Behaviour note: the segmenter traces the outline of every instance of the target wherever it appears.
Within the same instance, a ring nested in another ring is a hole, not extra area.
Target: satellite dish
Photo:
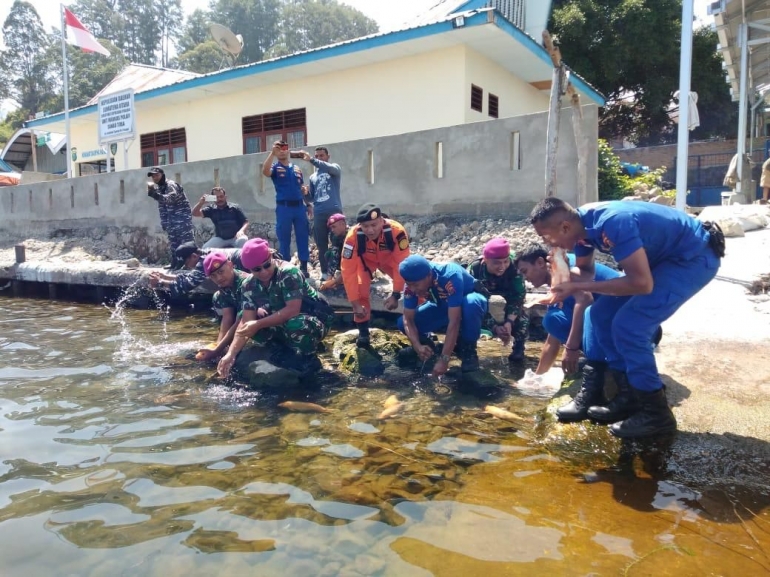
[[[226,60],[230,60],[230,66],[234,65],[237,58],[243,48],[243,38],[240,34],[236,35],[228,28],[220,24],[214,23],[209,25],[209,30],[213,38],[225,54],[222,64]]]

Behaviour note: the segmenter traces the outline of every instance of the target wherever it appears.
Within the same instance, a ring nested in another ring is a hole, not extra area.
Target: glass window
[[[178,163],[182,163],[186,162],[186,150],[184,146],[179,147],[174,147],[172,151],[173,153],[173,162],[174,164]]]
[[[157,165],[165,165],[169,164],[169,152],[167,149],[157,150]]]
[[[287,136],[287,141],[290,148],[301,148],[305,146],[305,134],[304,130],[299,131],[289,132]]]
[[[155,164],[154,157],[154,152],[151,151],[147,152],[142,152],[141,159],[142,164],[140,165],[143,167],[150,167]]]
[[[261,137],[257,136],[249,136],[245,138],[245,149],[244,154],[252,154],[262,152],[261,141]]]

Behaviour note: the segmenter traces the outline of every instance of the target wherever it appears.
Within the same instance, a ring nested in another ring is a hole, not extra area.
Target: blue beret
[[[402,261],[399,265],[399,272],[404,280],[407,282],[414,282],[422,280],[432,273],[430,262],[425,257],[416,254],[412,254]]]

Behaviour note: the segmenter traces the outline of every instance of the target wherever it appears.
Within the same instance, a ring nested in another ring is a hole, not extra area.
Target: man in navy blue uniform
[[[457,346],[462,363],[461,370],[466,373],[479,370],[477,343],[480,336],[482,324],[488,308],[487,297],[474,291],[475,279],[458,263],[432,263],[420,255],[410,255],[399,264],[399,272],[406,284],[404,296],[404,315],[397,320],[399,330],[406,334],[419,358],[424,361],[432,357],[435,352],[426,339],[428,333],[445,329],[445,339],[441,353],[433,369],[433,376],[445,374],[452,354]],[[418,307],[418,299],[425,300]]]
[[[284,258],[291,259],[290,245],[292,227],[294,230],[301,271],[308,278],[309,241],[308,214],[302,189],[304,182],[303,174],[299,167],[290,162],[289,147],[287,143],[282,141],[275,141],[270,153],[263,164],[263,174],[272,179],[276,192],[276,232],[279,243],[279,251]]]
[[[552,287],[552,291],[562,301],[579,291],[605,295],[592,305],[584,330],[597,340],[605,354],[608,367],[618,387],[618,394],[613,401],[612,413],[603,415],[608,422],[612,421],[611,434],[625,438],[641,437],[676,431],[676,421],[669,407],[650,343],[658,327],[680,307],[714,278],[724,255],[724,238],[718,226],[712,223],[702,223],[685,214],[668,207],[651,203],[612,201],[591,204],[577,210],[562,200],[551,197],[539,202],[530,214],[530,220],[538,234],[550,245],[574,250],[577,266],[584,278]],[[594,281],[594,250],[610,254],[623,268],[626,275],[603,281]]]
[[[194,237],[191,208],[188,200],[181,185],[172,180],[166,178],[164,171],[158,167],[153,167],[147,172],[147,176],[152,178],[154,184],[148,184],[148,195],[157,201],[162,229],[167,233],[171,252],[171,268],[178,268],[182,263],[175,260],[175,251],[181,244],[194,241]]]

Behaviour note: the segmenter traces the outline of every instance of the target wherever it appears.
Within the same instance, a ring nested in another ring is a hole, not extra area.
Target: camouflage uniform
[[[234,281],[232,287],[221,288],[215,293],[212,299],[212,307],[220,313],[225,309],[233,308],[238,318],[241,314],[241,310],[243,297],[243,288],[250,275],[239,270],[234,270]]]
[[[327,265],[327,272],[330,277],[335,277],[338,272],[341,272],[340,263],[341,265],[341,256],[344,243],[345,235],[335,236],[329,233],[330,247],[325,253]]]
[[[188,270],[182,270],[176,273],[175,281],[169,286],[173,297],[180,297],[189,293],[206,281],[206,276],[203,269],[203,264],[205,256],[214,250],[228,253],[228,260],[233,263],[237,273],[240,271],[246,272],[241,262],[239,249],[200,249],[201,256],[194,269]],[[215,305],[215,308],[220,308]]]
[[[485,264],[481,259],[477,259],[468,266],[467,271],[478,281],[488,294],[487,296],[496,295],[502,296],[506,300],[505,317],[516,314],[516,319],[512,324],[512,334],[515,344],[522,346],[526,342],[528,335],[529,318],[525,315],[523,308],[526,292],[524,280],[514,264],[514,256],[510,255],[510,264],[502,276],[496,276],[489,273]],[[484,321],[484,327],[493,332],[494,327],[498,325],[488,311]]]
[[[148,191],[148,195],[155,199],[158,203],[159,212],[162,229],[167,233],[173,260],[174,253],[177,247],[186,242],[194,242],[191,207],[182,187],[174,181],[163,178],[163,180]]]
[[[253,275],[249,277],[242,288],[242,310],[256,310],[263,307],[270,314],[285,308],[288,301],[302,299],[300,313],[282,325],[259,330],[253,338],[256,343],[265,344],[271,341],[276,341],[290,348],[301,355],[310,355],[315,353],[320,342],[328,333],[334,318],[334,312],[322,296],[317,293],[304,278],[298,268],[283,262],[275,268],[274,274],[267,288]]]

